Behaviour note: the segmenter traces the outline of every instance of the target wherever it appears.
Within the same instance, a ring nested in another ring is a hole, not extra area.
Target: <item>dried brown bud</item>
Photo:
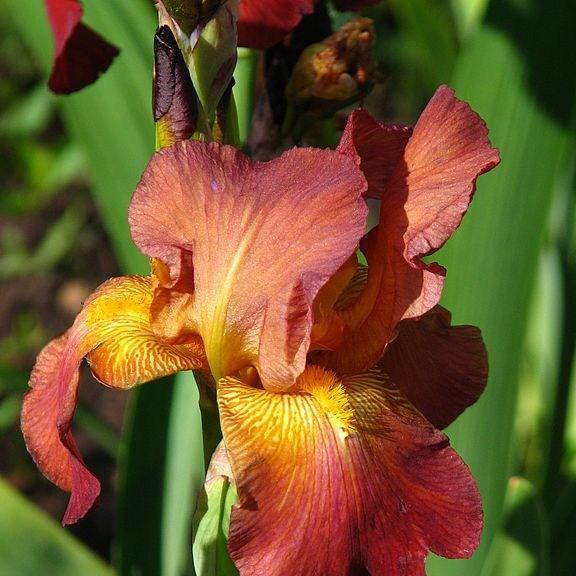
[[[347,23],[332,35],[320,43],[309,46],[301,55],[294,69],[286,90],[287,99],[299,111],[321,116],[328,115],[366,95],[374,85],[375,65],[373,56],[374,32],[372,20],[365,18],[355,18]]]

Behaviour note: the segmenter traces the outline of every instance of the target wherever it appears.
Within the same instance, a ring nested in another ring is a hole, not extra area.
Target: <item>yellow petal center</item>
[[[301,391],[311,395],[329,418],[334,426],[342,430],[347,434],[355,431],[354,420],[354,414],[349,402],[345,388],[334,373],[316,365],[310,365],[306,369],[299,377],[297,381],[297,385]]]

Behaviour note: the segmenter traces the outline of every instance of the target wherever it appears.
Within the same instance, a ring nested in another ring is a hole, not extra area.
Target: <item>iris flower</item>
[[[294,149],[267,163],[255,162],[232,147],[188,141],[163,149],[152,158],[132,198],[129,217],[133,240],[152,261],[151,275],[117,277],[103,284],[87,301],[70,330],[47,345],[38,358],[23,407],[22,426],[28,449],[45,475],[72,496],[63,523],[77,522],[97,499],[100,484],[84,464],[71,434],[81,360],[86,357],[96,378],[109,387],[125,389],[175,371],[191,369],[210,373],[216,388],[225,448],[239,500],[231,515],[229,551],[242,576],[422,575],[428,550],[453,558],[469,557],[476,548],[483,523],[481,504],[475,481],[440,429],[480,396],[487,376],[486,352],[477,328],[451,325],[449,313],[438,306],[445,271],[437,264],[424,263],[422,257],[436,251],[458,226],[474,191],[477,176],[498,164],[498,152],[490,146],[483,121],[447,87],[439,88],[413,130],[382,125],[361,109],[351,114],[338,150]],[[366,197],[380,199],[380,224],[365,235]],[[369,266],[357,264],[359,245]]]
[[[83,14],[82,3],[78,0],[44,0],[55,44],[55,51],[52,71],[48,83],[51,90],[56,93],[63,94],[74,92],[94,82],[110,65],[118,53],[118,49],[109,43],[81,21]]]

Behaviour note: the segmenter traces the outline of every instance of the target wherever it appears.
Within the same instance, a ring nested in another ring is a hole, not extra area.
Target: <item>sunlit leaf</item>
[[[487,390],[477,405],[466,413],[449,431],[455,445],[470,465],[483,495],[486,523],[482,546],[472,560],[465,562],[430,559],[430,576],[479,575],[500,518],[510,460],[519,368],[531,293],[542,240],[557,177],[565,161],[569,143],[569,128],[576,78],[566,67],[573,60],[576,48],[576,5],[568,0],[552,4],[544,0],[519,2],[491,2],[485,21],[459,59],[452,83],[459,96],[471,102],[490,126],[492,140],[502,151],[503,163],[496,171],[482,178],[470,212],[461,229],[438,259],[449,268],[444,304],[453,311],[456,322],[473,323],[482,328],[489,352],[491,376]]]
[[[221,476],[212,480],[200,497],[196,517],[197,526],[195,531],[193,551],[195,569],[197,576],[237,576],[238,572],[230,558],[227,549],[227,542],[229,527],[231,506],[237,501],[236,493],[226,477]]]
[[[550,572],[550,535],[548,520],[544,512],[543,504],[540,500],[534,487],[525,479],[513,477],[509,483],[504,506],[504,524],[501,532],[496,537],[481,576],[548,576]]]
[[[416,66],[427,87],[433,91],[439,84],[448,82],[451,76],[456,59],[457,53],[456,35],[454,25],[450,17],[450,12],[438,3],[427,0],[390,0],[390,6],[398,21],[403,35],[403,42],[407,45],[412,47],[413,60],[409,64]]]
[[[0,478],[0,558],[0,574],[14,576],[38,576],[42,575],[73,576],[113,576],[112,570],[67,532],[19,494]]]
[[[167,379],[147,385],[140,394],[133,396],[130,413],[132,420],[127,422],[127,436],[124,449],[119,520],[117,563],[120,574],[168,575],[180,575],[191,563],[190,527],[197,495],[203,480],[204,464],[201,421],[199,412],[197,386],[191,373],[181,373],[172,381]]]

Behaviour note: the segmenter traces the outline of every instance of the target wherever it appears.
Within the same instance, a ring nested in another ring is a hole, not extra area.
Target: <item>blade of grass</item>
[[[32,504],[27,501],[0,478],[0,554],[0,574],[18,576],[56,575],[61,576],[113,576],[112,570],[78,541]]]
[[[517,392],[518,371],[530,298],[541,242],[556,179],[570,143],[568,129],[576,78],[566,67],[574,59],[576,47],[576,5],[566,0],[552,6],[544,0],[529,2],[524,0],[513,3],[492,1],[484,23],[458,61],[452,83],[461,97],[469,101],[491,127],[492,141],[502,149],[503,163],[497,170],[483,178],[473,205],[462,229],[439,258],[449,271],[444,303],[454,311],[455,321],[476,324],[482,328],[489,351],[491,373],[488,388],[478,404],[452,427],[451,434],[456,447],[470,465],[480,487],[484,500],[486,527],[481,548],[468,563],[431,558],[429,569],[430,576],[475,575],[480,573],[490,542],[499,524],[510,461],[512,432]]]

